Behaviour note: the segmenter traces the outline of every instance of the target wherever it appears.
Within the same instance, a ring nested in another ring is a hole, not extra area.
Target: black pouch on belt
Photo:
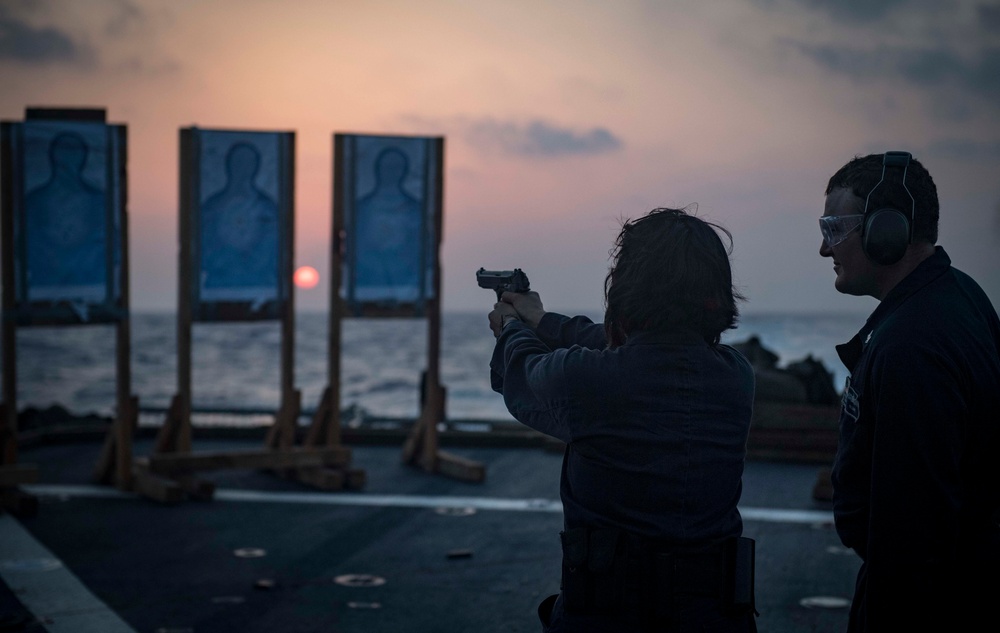
[[[586,528],[574,528],[560,533],[563,554],[562,559],[562,572],[561,587],[566,610],[570,612],[582,612],[592,600],[592,589],[589,585],[589,574],[587,568],[588,536]]]
[[[593,606],[597,611],[608,612],[619,610],[621,606],[621,595],[622,583],[617,572],[620,567],[617,556],[622,532],[615,528],[599,528],[590,530],[588,546],[588,568],[592,575],[594,594],[594,602]]]
[[[575,528],[561,532],[563,554],[561,587],[566,611],[576,613],[615,612],[621,609],[621,580],[620,575],[622,563],[619,556],[622,531],[615,528]]]
[[[725,604],[735,613],[741,613],[755,610],[755,540],[745,537],[739,537],[729,540],[726,544],[727,575],[725,585]]]

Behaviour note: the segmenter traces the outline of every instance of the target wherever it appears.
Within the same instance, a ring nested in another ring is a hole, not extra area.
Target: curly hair
[[[734,288],[729,257],[733,245],[731,232],[722,227],[689,214],[686,209],[656,208],[637,220],[626,220],[611,250],[612,264],[605,280],[605,328],[610,349],[622,345],[632,331],[689,329],[698,332],[709,344],[718,344],[724,330],[735,328],[740,314],[736,303],[747,299]],[[720,233],[727,237],[728,247],[723,243]]]
[[[868,203],[869,211],[890,207],[903,211],[908,215],[912,206],[914,215],[912,233],[914,242],[923,241],[935,244],[938,238],[939,202],[936,186],[927,169],[916,159],[911,158],[906,170],[905,181],[906,188],[899,186],[882,186],[874,190],[882,179],[884,154],[870,154],[866,156],[857,156],[842,167],[829,179],[824,195],[829,195],[834,189],[845,188],[860,200],[857,206],[857,214],[865,212],[865,201],[871,192],[872,196]]]

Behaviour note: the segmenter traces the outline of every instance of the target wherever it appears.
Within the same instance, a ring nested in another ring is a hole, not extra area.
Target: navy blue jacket
[[[728,345],[711,345],[695,332],[641,332],[630,335],[625,345],[608,350],[603,326],[585,318],[546,313],[535,332],[520,322],[509,323],[498,338],[491,363],[493,389],[503,394],[508,411],[523,424],[567,443],[561,480],[565,527],[617,527],[641,535],[679,544],[707,543],[742,534],[742,520],[738,510],[754,392],[754,374],[750,363],[737,351]]]
[[[941,247],[890,291],[851,342],[838,346],[838,352],[851,374],[842,399],[839,446],[832,473],[835,525],[842,541],[863,559],[853,604],[850,631],[906,630],[904,618],[913,618],[912,625],[928,625],[935,617],[954,626],[956,616],[978,613],[996,625],[995,594],[984,603],[975,595],[988,586],[996,587],[1000,567],[1000,534],[995,513],[1000,509],[1000,321],[987,296],[970,277],[951,266],[951,260]],[[985,625],[984,630],[1000,630],[1000,626]]]

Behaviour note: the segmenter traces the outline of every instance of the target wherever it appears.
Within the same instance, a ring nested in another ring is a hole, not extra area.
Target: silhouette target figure
[[[259,287],[276,288],[278,279],[278,208],[274,200],[265,192],[258,188],[255,181],[260,167],[260,154],[257,148],[247,143],[236,143],[228,150],[225,161],[226,182],[223,188],[207,198],[202,206],[201,225],[201,270],[203,287],[209,289]]]
[[[399,149],[390,147],[381,151],[376,158],[374,164],[376,182],[373,191],[357,201],[356,272],[356,288],[391,289],[392,298],[403,300],[416,299],[420,286],[422,241],[421,237],[422,203],[403,188],[403,183],[409,172],[409,158]]]
[[[105,243],[105,192],[83,177],[89,150],[84,138],[75,132],[63,132],[53,137],[48,148],[50,174],[47,181],[27,193],[25,200],[28,263],[27,267],[28,283],[30,288],[105,285],[107,271]]]

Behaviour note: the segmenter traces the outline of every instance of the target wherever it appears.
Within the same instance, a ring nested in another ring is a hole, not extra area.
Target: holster
[[[622,570],[621,531],[613,528],[578,528],[565,531],[560,534],[563,547],[562,581],[561,585],[567,610],[575,612],[613,612],[619,607]]]
[[[724,587],[725,591],[724,596],[725,604],[734,612],[756,611],[755,606],[755,540],[744,537],[739,537],[725,542],[727,567],[727,575]]]

